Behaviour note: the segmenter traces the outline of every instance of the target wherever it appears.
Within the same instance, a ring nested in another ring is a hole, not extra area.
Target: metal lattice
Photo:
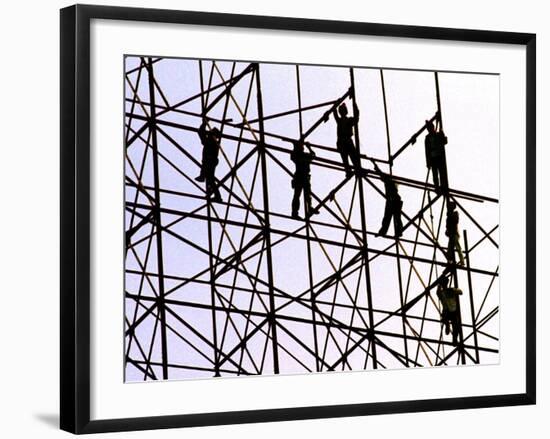
[[[127,57],[125,77],[125,145],[126,151],[125,206],[126,215],[125,368],[128,381],[218,376],[318,372],[498,362],[498,199],[461,190],[450,175],[449,194],[437,194],[428,174],[421,180],[407,174],[408,165],[423,147],[424,119],[443,123],[438,74],[431,72],[435,96],[432,112],[413,122],[416,127],[405,142],[397,146],[391,143],[391,120],[386,97],[385,70],[318,66],[315,75],[306,72],[314,67],[222,61]],[[312,205],[320,213],[297,221],[290,216],[292,140],[306,138],[316,153],[312,163]],[[335,125],[327,115],[343,101],[356,102],[363,122],[354,129],[354,143],[360,154],[362,173],[347,177],[334,143]],[[202,147],[197,132],[203,118],[221,130],[221,149],[215,178],[224,201],[216,203],[207,200],[205,185],[195,180],[200,168]],[[379,166],[398,183],[403,202],[403,234],[400,238],[375,236],[386,199]],[[444,275],[464,291],[459,302],[460,332],[455,346],[441,324],[441,305],[436,294],[437,282]],[[455,200],[460,216],[465,264],[461,266],[449,258],[445,233],[446,202]],[[382,113],[386,138],[385,155],[376,157],[361,141],[371,112]],[[367,104],[360,98],[366,74],[381,92],[381,105]],[[275,76],[263,77],[271,68],[278,72],[277,81],[285,81],[285,96],[269,92]],[[319,79],[325,71],[339,80],[328,91]],[[332,99],[315,101],[315,89],[321,94],[332,93]]]

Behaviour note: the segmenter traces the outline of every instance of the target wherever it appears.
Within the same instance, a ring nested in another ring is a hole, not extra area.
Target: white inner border
[[[94,20],[91,26],[91,259],[91,419],[100,419],[255,409],[358,403],[521,393],[525,391],[525,165],[525,48],[519,46],[292,32]],[[499,73],[501,90],[500,157],[500,193],[501,207],[500,240],[501,276],[500,283],[501,361],[498,365],[282,376],[249,377],[123,384],[123,168],[123,54],[348,65],[364,65],[386,67]]]

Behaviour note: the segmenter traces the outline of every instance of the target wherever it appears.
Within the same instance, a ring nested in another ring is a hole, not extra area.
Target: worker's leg
[[[451,319],[452,329],[453,341],[453,345],[457,346],[456,345],[458,344],[459,334],[459,330],[460,330],[458,322],[458,317],[455,311]]]
[[[294,183],[294,193],[292,203],[292,216],[294,217],[298,217],[299,208],[300,200],[300,195],[302,190],[302,186],[299,181],[295,180]]]
[[[221,193],[220,195],[218,184],[216,182],[214,178],[212,180],[212,192],[214,195],[213,201],[220,202],[222,201]]]
[[[451,330],[451,326],[450,322],[451,316],[449,312],[449,311],[444,308],[442,311],[442,320],[444,324],[445,330],[445,334],[448,335],[450,334]]]
[[[443,325],[445,329],[445,333],[447,336],[450,332],[450,329],[449,316],[447,311],[443,308],[441,312],[441,322]]]
[[[433,185],[434,183],[436,193],[440,195],[441,191],[439,179],[439,172],[438,163],[434,161],[432,165]]]
[[[390,201],[386,200],[384,215],[382,222],[381,227],[377,235],[380,235],[385,236],[387,233],[392,216],[392,212],[393,213],[391,208]]]
[[[221,201],[221,196],[218,189],[215,179],[215,164],[208,163],[205,167],[204,175],[206,182],[206,189],[207,197],[210,198],[213,194],[213,201],[217,202]]]
[[[206,161],[204,149],[203,150],[202,155],[202,159],[200,167],[200,172],[199,176],[195,178],[196,181],[203,182],[205,181],[205,165]]]
[[[208,198],[212,197],[212,200],[216,202],[220,202],[222,201],[220,193],[214,177],[211,173],[206,176],[206,182],[207,196]]]
[[[214,197],[214,201],[219,202],[223,201],[222,200],[219,190],[219,186],[215,179],[215,170],[219,162],[219,161],[217,158],[213,164],[212,171],[212,180]]]
[[[464,265],[464,258],[461,247],[460,241],[460,237],[457,233],[455,236],[454,243],[455,248],[459,256],[459,261],[460,265]]]
[[[394,201],[393,212],[393,218],[395,234],[396,237],[400,237],[402,234],[402,229],[403,227],[401,217],[402,205],[402,201],[396,201],[395,203]]]
[[[206,195],[207,199],[210,199],[212,194],[213,186],[213,179],[208,175],[206,175],[205,178]]]
[[[449,261],[454,262],[455,262],[455,258],[454,249],[455,249],[454,236],[449,236],[449,239],[447,249],[447,257]]]
[[[311,186],[311,184],[309,178],[305,181],[305,182],[303,190],[304,194],[305,212],[307,216],[313,215],[318,213],[318,211],[314,211],[312,208]]]
[[[341,156],[344,167],[345,167],[346,175],[349,176],[352,174],[352,169],[349,163],[348,154],[348,152],[346,146],[345,141],[338,140],[337,145],[337,149]]]
[[[206,196],[208,198],[210,198],[212,191],[212,179],[213,179],[209,168],[208,167],[203,165],[203,172],[202,176],[205,182]]]
[[[346,146],[348,151],[348,155],[350,156],[355,172],[358,173],[361,171],[361,166],[360,157],[356,147],[351,139],[350,138],[346,144]]]

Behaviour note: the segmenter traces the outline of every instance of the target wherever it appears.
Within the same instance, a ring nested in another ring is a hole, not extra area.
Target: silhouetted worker
[[[448,260],[455,262],[455,248],[459,256],[459,264],[464,266],[464,260],[462,250],[460,244],[460,237],[458,229],[459,218],[459,214],[456,208],[456,203],[452,200],[448,202],[447,206],[446,229],[445,234],[449,239],[448,243],[447,256]]]
[[[354,172],[358,174],[361,169],[360,157],[352,139],[354,126],[357,125],[359,118],[359,111],[355,102],[353,104],[354,116],[348,117],[348,109],[345,103],[341,104],[338,108],[338,112],[334,107],[333,113],[337,126],[337,149],[341,156],[346,172],[346,177],[351,177]],[[349,164],[350,159],[353,167]]]
[[[290,156],[295,165],[295,172],[291,182],[294,193],[292,203],[292,217],[295,219],[300,219],[299,214],[300,196],[303,191],[306,208],[305,206],[305,216],[318,213],[317,211],[313,211],[311,207],[311,184],[310,167],[312,159],[315,155],[309,143],[306,143],[301,139],[293,142],[293,150]],[[307,146],[310,152],[306,152],[304,149],[305,144]]]
[[[398,238],[402,235],[402,228],[403,228],[401,219],[402,207],[403,203],[399,194],[398,191],[397,185],[389,174],[384,173],[377,169],[377,171],[380,175],[385,187],[385,193],[386,201],[384,215],[380,229],[376,236],[385,236],[388,230],[391,219],[393,218],[395,237]]]
[[[433,182],[437,194],[448,195],[448,181],[446,161],[445,146],[447,143],[447,138],[443,132],[444,131],[436,131],[435,127],[432,121],[426,121],[426,126],[428,133],[425,138],[425,146],[426,164],[428,168],[432,170]]]
[[[443,277],[439,282],[437,294],[442,306],[441,317],[441,321],[444,325],[446,335],[449,335],[452,328],[453,345],[457,345],[458,341],[459,331],[458,299],[458,296],[462,294],[462,291],[458,288],[447,287],[449,279],[447,277]]]
[[[201,171],[199,176],[194,180],[206,182],[206,191],[207,199],[214,195],[212,200],[216,202],[220,202],[222,201],[220,193],[215,181],[215,170],[219,161],[218,158],[220,147],[221,134],[218,128],[214,128],[208,131],[206,120],[203,120],[203,122],[199,128],[198,134],[203,146],[202,155]]]

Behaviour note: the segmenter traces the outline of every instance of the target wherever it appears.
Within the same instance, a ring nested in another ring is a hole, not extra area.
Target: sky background
[[[182,213],[194,211],[199,215],[208,215],[202,185],[193,181],[200,170],[192,158],[200,161],[202,147],[196,132],[168,125],[172,123],[196,128],[200,125],[201,101],[199,97],[159,116],[163,133],[158,134],[159,167],[162,207],[171,211],[162,213],[161,223],[174,223],[169,230],[189,240],[185,242],[163,232],[165,287],[171,300],[204,305],[204,310],[192,306],[170,305],[173,314],[168,315],[168,362],[181,366],[170,368],[169,379],[211,377],[213,334],[208,254],[189,243],[208,249],[208,222],[201,219],[181,218]],[[499,76],[492,75],[439,72],[439,80],[443,127],[449,140],[446,150],[450,188],[499,199]],[[419,334],[436,339],[442,336],[435,289],[429,299],[412,308],[404,330],[402,317],[383,318],[400,307],[398,268],[412,299],[442,271],[438,266],[401,261],[399,267],[394,257],[379,256],[370,262],[370,277],[377,330],[392,334]],[[395,153],[437,110],[434,73],[383,69],[391,153]],[[257,235],[260,222],[245,206],[244,199],[257,209],[264,209],[257,154],[239,168],[238,179],[231,180],[233,197],[222,187],[222,198],[232,204],[212,205],[210,214],[241,223],[247,221],[252,227],[226,226],[226,235],[218,224],[211,224],[212,247],[222,258],[232,254],[241,241],[245,246]],[[292,194],[289,175],[283,168],[294,169],[289,157],[290,143],[280,137],[295,139],[301,134],[298,114],[265,121],[266,142],[285,151],[271,150],[267,160],[267,177],[272,229],[306,234],[304,223],[289,219]],[[275,297],[276,307],[283,307],[282,315],[312,320],[311,309],[287,298],[298,297],[310,288],[307,241],[295,237],[276,243],[283,235],[271,234],[275,286],[287,295]],[[360,111],[359,134],[361,152],[375,159],[387,160],[388,153],[380,68],[354,68],[355,92]],[[320,310],[349,325],[364,328],[368,320],[365,275],[360,268],[340,283],[317,296]],[[198,60],[162,59],[154,64],[154,75],[161,92],[155,92],[157,111],[201,93],[200,67]],[[147,239],[153,228],[148,223],[131,240],[141,242],[126,256],[126,293],[153,299],[158,293],[155,240]],[[298,108],[296,65],[260,63],[260,71],[264,116]],[[299,66],[302,107],[333,101],[343,95],[350,87],[349,67]],[[155,310],[147,316],[145,307],[128,297],[125,302],[126,324],[144,316],[135,333],[136,337],[125,337],[129,356],[139,363],[149,356],[154,364],[160,361],[160,337]],[[258,313],[266,313],[267,288],[253,283],[240,272],[232,269],[218,278],[216,305],[251,309]],[[305,323],[284,322],[284,327],[310,349],[316,338],[327,364],[333,364],[359,337],[342,331],[331,331]],[[214,119],[231,118],[235,123],[257,119],[255,84],[248,73],[232,90],[232,100],[221,99],[208,115]],[[316,369],[315,359],[292,336],[281,329],[279,336],[280,373],[303,373]],[[261,329],[233,360],[251,373],[273,374],[270,342]],[[310,247],[314,285],[334,272],[334,267],[351,260],[358,250],[314,243]],[[153,186],[152,150],[146,146],[147,130],[127,150],[126,175],[136,182],[138,173],[143,186]],[[424,133],[394,161],[393,174],[425,183]],[[242,336],[263,319],[226,318],[226,313],[216,312],[216,337],[224,352],[230,352]],[[498,280],[483,274],[471,274],[474,309],[481,319],[499,304]],[[318,158],[341,162],[336,147],[336,126],[332,117],[313,131],[307,140],[313,143]],[[372,178],[370,183],[363,182],[367,231],[376,232],[381,225],[385,200],[376,189],[383,190],[382,182]],[[339,208],[355,230],[362,227],[355,179],[346,183],[329,206],[334,212]],[[125,102],[125,111],[146,117],[150,100],[147,73],[135,71],[126,76],[125,98],[132,98],[135,87],[142,105]],[[434,364],[434,354],[428,345],[387,335],[382,341],[391,349],[405,354],[426,367]],[[202,61],[202,83],[215,85],[243,71],[249,63],[221,61]],[[481,227],[489,231],[498,224],[498,203],[457,199]],[[223,176],[254,148],[254,144],[224,139],[216,176]],[[343,170],[322,168],[313,164],[311,175],[312,191],[321,199],[343,181]],[[494,271],[498,268],[498,248],[486,239],[471,253],[471,265],[479,270]],[[416,227],[406,229],[399,251],[432,260],[433,252],[425,236],[417,237]],[[260,241],[247,250],[246,270],[265,281],[268,275]],[[412,218],[423,205],[423,190],[399,185],[404,213]],[[348,232],[316,223],[309,232],[332,243],[357,244]],[[372,360],[365,361],[368,344],[365,340],[338,370],[360,370],[372,368]],[[498,314],[485,324],[479,338],[479,345],[498,350]],[[471,323],[467,273],[459,272],[458,283],[464,294],[461,301],[463,323]],[[471,246],[483,236],[479,227],[461,212],[460,230],[466,229]],[[395,240],[368,236],[369,249],[395,251]],[[327,106],[302,113],[304,132],[323,115]],[[381,367],[404,367],[385,349],[376,349]],[[126,362],[126,381],[141,381],[148,377],[138,368]],[[146,206],[149,200],[126,184],[126,200]],[[314,221],[331,225],[338,219],[324,208]],[[141,58],[130,56],[125,59],[127,73],[139,67]],[[442,211],[443,203],[438,201],[431,210],[436,229]],[[498,354],[481,352],[481,363],[498,363]],[[239,136],[241,128],[224,125],[225,135]],[[235,364],[226,361],[224,376],[236,375]],[[130,131],[139,129],[145,122],[136,117],[129,123]],[[435,231],[441,246],[446,247],[443,211],[443,230]],[[245,130],[243,138],[253,142],[258,137]],[[150,367],[157,379],[161,376],[159,364]],[[432,221],[427,213],[422,228],[427,231]],[[424,313],[435,321],[424,323],[418,318]],[[198,275],[197,282],[183,283],[182,279]],[[364,159],[361,166],[372,170],[372,163]],[[136,223],[127,212],[127,228]],[[490,236],[498,243],[498,229]],[[210,102],[217,96],[218,90],[209,96]],[[253,91],[247,106],[248,89]],[[143,266],[150,275],[142,276]],[[144,215],[150,210],[137,209]]]

